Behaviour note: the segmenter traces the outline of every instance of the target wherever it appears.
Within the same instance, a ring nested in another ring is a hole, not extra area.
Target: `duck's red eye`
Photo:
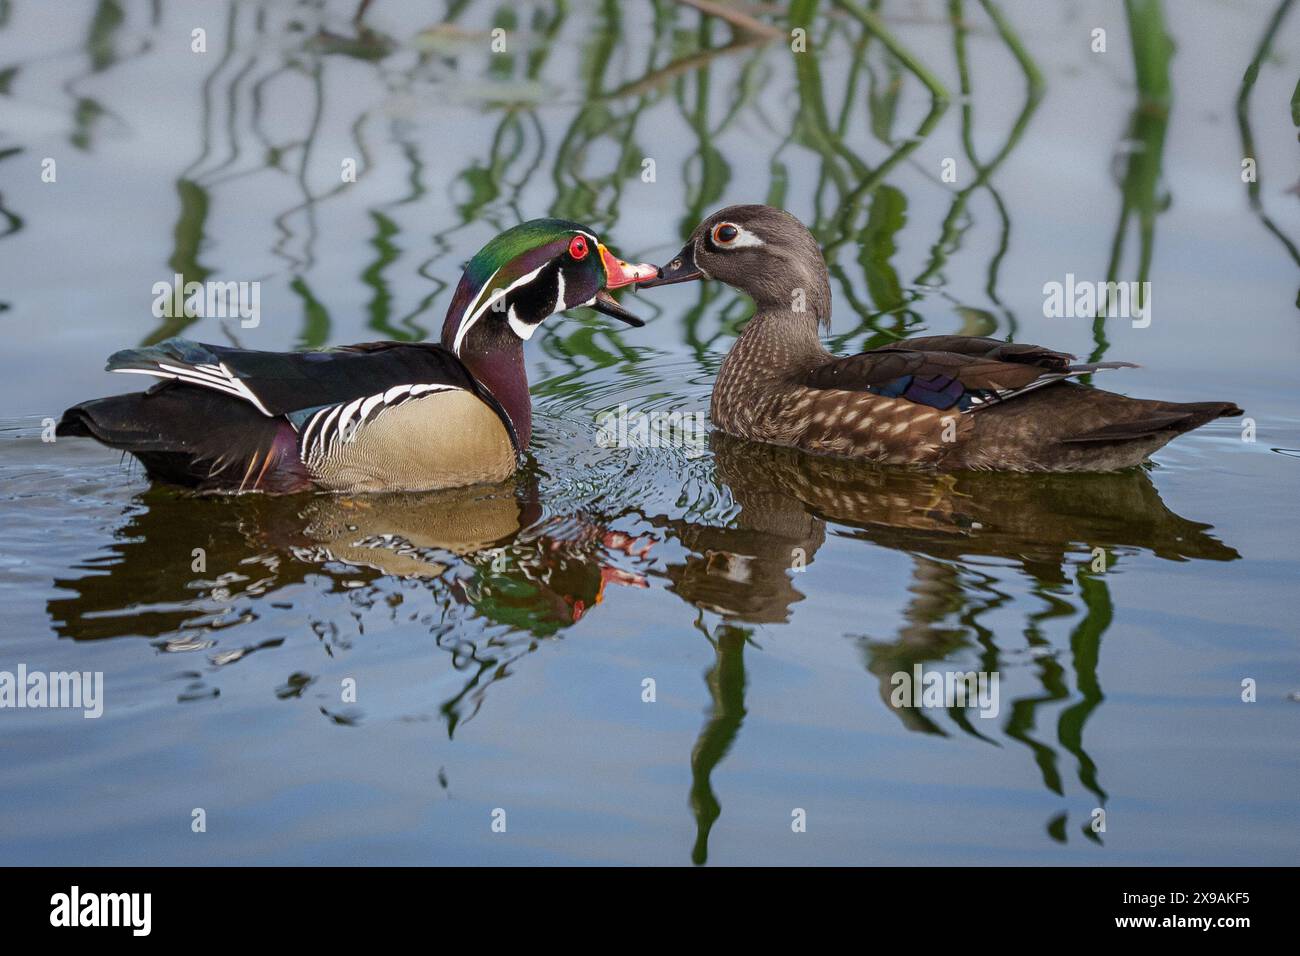
[[[585,237],[580,235],[574,237],[569,244],[569,253],[572,258],[576,260],[580,260],[586,257],[589,251],[588,243]]]

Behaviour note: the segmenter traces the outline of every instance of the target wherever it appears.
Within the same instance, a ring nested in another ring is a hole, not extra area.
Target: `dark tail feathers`
[[[1170,433],[1170,437],[1195,429],[1218,417],[1234,417],[1243,414],[1243,410],[1232,402],[1206,402],[1202,403],[1160,403],[1148,413],[1131,419],[1117,422],[1063,439],[1067,443],[1126,441],[1150,437],[1163,432]]]
[[[167,382],[146,392],[125,394],[83,402],[66,410],[56,428],[56,436],[88,436],[111,448],[125,450],[139,459],[152,479],[202,488],[245,488],[254,473],[253,488],[270,491],[294,491],[309,484],[298,458],[293,430],[286,420],[264,416],[250,405],[217,392]]]

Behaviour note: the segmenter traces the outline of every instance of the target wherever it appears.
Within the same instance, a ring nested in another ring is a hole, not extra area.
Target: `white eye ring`
[[[732,249],[742,247],[760,247],[765,244],[763,240],[753,233],[734,223],[728,222],[721,222],[714,226],[709,235],[710,241],[714,246],[720,249]],[[735,235],[728,239],[724,239],[719,235],[723,229],[735,230]]]
[[[711,232],[711,240],[716,245],[722,246],[729,245],[739,239],[740,233],[739,227],[734,224],[727,222],[717,223]],[[724,238],[722,234],[724,230],[730,230],[732,234]]]

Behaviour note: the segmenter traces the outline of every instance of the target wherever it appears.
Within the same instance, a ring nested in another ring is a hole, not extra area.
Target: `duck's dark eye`
[[[569,254],[573,259],[578,260],[585,258],[589,250],[588,244],[584,236],[578,235],[573,238],[569,245]]]
[[[721,223],[714,228],[713,237],[715,243],[721,245],[725,245],[735,241],[739,235],[739,230],[735,225],[728,223]]]

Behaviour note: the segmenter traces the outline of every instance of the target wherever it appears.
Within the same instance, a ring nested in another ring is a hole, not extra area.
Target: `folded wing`
[[[804,382],[808,387],[870,392],[891,398],[899,398],[938,409],[956,409],[968,413],[1071,377],[1104,369],[1135,367],[1133,363],[1119,362],[1072,364],[1074,356],[1035,345],[1003,342],[991,338],[959,336],[928,336],[915,338],[828,362],[810,372]]]

